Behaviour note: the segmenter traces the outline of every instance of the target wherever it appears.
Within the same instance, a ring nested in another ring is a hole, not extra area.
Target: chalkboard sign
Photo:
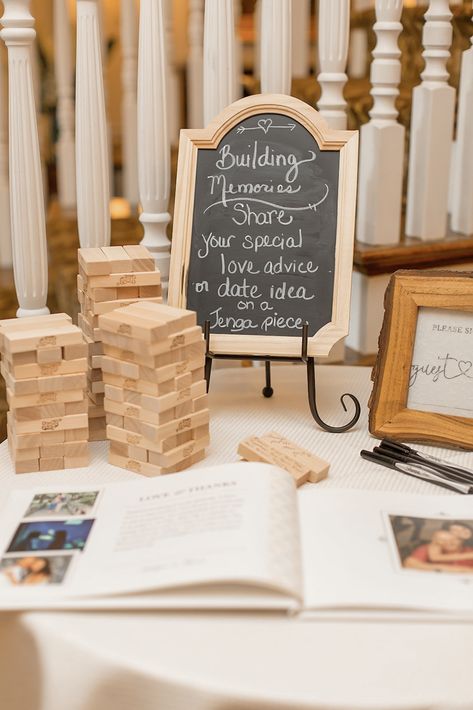
[[[196,311],[200,325],[209,320],[212,337],[211,346],[215,352],[241,354],[300,355],[302,325],[307,322],[309,327],[309,355],[324,355],[347,332],[355,193],[357,135],[352,132],[331,131],[313,108],[291,97],[263,95],[235,102],[205,130],[181,132],[172,253],[169,300],[172,305],[179,305]]]

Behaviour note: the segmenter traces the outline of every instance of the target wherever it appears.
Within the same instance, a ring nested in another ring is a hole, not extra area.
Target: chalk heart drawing
[[[259,120],[257,125],[262,129],[265,134],[267,134],[271,127],[272,127],[273,123],[272,119],[268,118],[264,119]]]

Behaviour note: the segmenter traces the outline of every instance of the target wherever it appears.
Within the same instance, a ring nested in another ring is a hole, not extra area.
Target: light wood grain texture
[[[238,454],[247,461],[263,462],[275,465],[283,468],[291,474],[297,486],[307,482],[315,483],[327,477],[330,465],[327,461],[322,459],[276,432],[271,432],[264,435],[243,440],[238,447]]]
[[[392,277],[385,299],[385,316],[379,342],[379,352],[372,378],[374,383],[369,405],[369,429],[374,436],[405,441],[429,442],[469,449],[473,448],[473,419],[407,409],[407,403],[410,371],[415,340],[418,311],[419,307],[426,307],[473,312],[473,275],[467,272],[449,272],[433,271],[429,272],[399,271]]]
[[[187,281],[192,235],[196,168],[198,149],[216,148],[223,136],[242,120],[261,113],[275,113],[296,119],[312,134],[321,150],[335,150],[340,151],[339,183],[334,285],[332,305],[332,320],[309,340],[309,355],[327,356],[333,345],[348,333],[351,273],[352,269],[357,172],[358,135],[354,132],[330,129],[319,113],[306,104],[292,97],[270,94],[254,96],[240,100],[229,106],[205,129],[182,131],[180,143],[169,291],[169,304],[185,309],[187,301]],[[296,356],[300,355],[300,338],[277,336],[246,336],[226,335],[211,335],[211,348],[215,353]]]

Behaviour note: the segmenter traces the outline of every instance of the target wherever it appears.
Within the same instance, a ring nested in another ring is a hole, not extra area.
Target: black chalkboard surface
[[[321,149],[318,135],[307,127],[307,111],[299,118],[293,113],[255,108],[224,132],[211,148],[198,145],[191,191],[192,211],[185,248],[178,257],[186,263],[185,273],[176,268],[174,248],[181,235],[174,233],[172,274],[177,273],[180,279],[180,293],[185,295],[185,302],[175,303],[175,288],[170,287],[170,302],[195,310],[201,325],[209,319],[211,334],[271,338],[300,338],[303,323],[308,322],[310,339],[334,320],[334,295],[339,228],[340,146]],[[176,211],[187,208],[176,202]],[[247,104],[251,98],[232,105]],[[200,131],[182,132],[193,136]],[[235,353],[241,352],[241,347],[235,346]],[[184,171],[180,155],[180,172]]]

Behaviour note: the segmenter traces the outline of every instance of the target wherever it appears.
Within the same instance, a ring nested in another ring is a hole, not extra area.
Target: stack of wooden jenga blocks
[[[99,316],[142,299],[160,303],[162,301],[160,274],[156,268],[154,258],[148,250],[141,246],[89,248],[79,249],[78,293],[81,310],[79,317],[79,325],[82,329],[89,345],[88,391],[90,440],[101,440],[106,438],[105,412],[103,407],[104,395],[104,386],[101,367],[102,344],[98,320]]]
[[[204,458],[204,450],[209,442],[209,416],[204,375],[205,344],[200,326],[196,325],[196,313],[163,305],[139,301],[134,304],[99,317],[104,351],[102,366],[105,385],[105,409],[107,413],[107,437],[110,441],[110,463],[149,476],[181,470]]]
[[[2,355],[1,372],[6,382],[9,410],[7,416],[8,439],[10,452],[17,473],[52,470],[87,466],[89,462],[88,439],[88,406],[86,392],[87,353],[88,349],[80,329],[72,324],[70,317],[65,314],[58,314],[0,321],[0,344]]]

